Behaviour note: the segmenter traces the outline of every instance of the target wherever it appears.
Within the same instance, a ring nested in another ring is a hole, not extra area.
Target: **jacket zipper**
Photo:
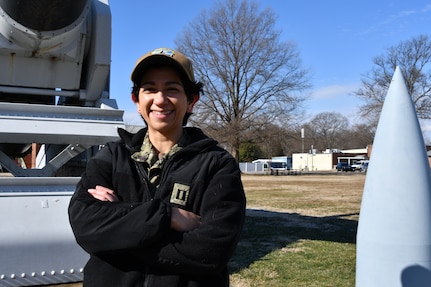
[[[141,183],[144,187],[144,190],[146,194],[145,197],[147,197],[151,200],[155,197],[151,194],[150,189],[148,185],[148,175],[141,163],[134,161],[134,163],[138,172]]]

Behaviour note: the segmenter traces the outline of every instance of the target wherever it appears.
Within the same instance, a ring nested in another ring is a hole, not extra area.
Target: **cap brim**
[[[174,58],[168,57],[164,55],[159,55],[155,54],[144,58],[138,63],[132,73],[131,78],[132,82],[136,83],[141,80],[143,73],[150,68],[154,68],[166,66],[170,66],[176,69],[181,75],[183,77],[190,80],[190,79],[183,67]]]

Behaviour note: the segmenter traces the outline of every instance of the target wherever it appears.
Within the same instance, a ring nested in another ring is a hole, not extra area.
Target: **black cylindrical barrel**
[[[60,29],[68,26],[75,22],[82,13],[86,5],[89,0],[0,0],[0,7],[14,20],[27,28],[39,31],[51,31]]]

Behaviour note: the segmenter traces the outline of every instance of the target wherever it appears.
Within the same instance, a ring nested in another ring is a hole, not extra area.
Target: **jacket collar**
[[[144,139],[147,132],[147,127],[140,129],[137,133],[131,133],[121,128],[118,129],[118,133],[120,137],[124,142],[127,148],[132,152],[136,152],[140,150],[142,144]],[[189,147],[193,147],[194,149],[198,148],[199,150],[203,150],[209,146],[213,146],[218,144],[218,142],[208,137],[203,133],[201,129],[194,127],[185,127],[184,130],[189,136],[192,141]]]
[[[120,128],[119,127],[118,132],[118,133],[120,137],[124,142],[127,148],[133,152],[139,151],[145,137],[147,130],[147,128],[143,128],[136,133],[131,133],[124,129]]]

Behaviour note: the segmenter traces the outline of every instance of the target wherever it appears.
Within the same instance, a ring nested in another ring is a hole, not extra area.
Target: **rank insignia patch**
[[[183,206],[185,206],[187,202],[189,195],[190,190],[190,186],[178,183],[175,183],[173,189],[171,196],[170,202],[176,204]]]

